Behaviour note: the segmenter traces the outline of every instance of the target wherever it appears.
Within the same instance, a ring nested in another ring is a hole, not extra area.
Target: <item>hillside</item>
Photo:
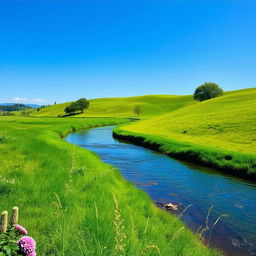
[[[188,152],[196,157],[201,158],[200,162],[207,162],[219,167],[239,169],[243,168],[250,172],[256,172],[256,141],[255,137],[256,131],[256,88],[248,89],[230,92],[221,97],[209,100],[181,108],[171,112],[155,117],[151,119],[123,126],[117,133],[124,135],[137,136],[141,136],[151,141],[158,141],[162,145],[167,142],[168,147],[162,150],[168,153],[183,153]]]
[[[135,106],[140,106],[142,112],[140,118],[147,118],[156,115],[162,114],[183,107],[196,103],[191,96],[184,96],[162,95],[149,95],[147,96],[126,97],[116,98],[103,98],[90,100],[90,108],[86,112],[81,114],[75,115],[75,117],[135,117],[133,110]],[[57,116],[64,115],[64,108],[70,103],[68,102],[66,103],[58,104],[43,108],[39,111],[35,111],[30,115],[35,116]]]

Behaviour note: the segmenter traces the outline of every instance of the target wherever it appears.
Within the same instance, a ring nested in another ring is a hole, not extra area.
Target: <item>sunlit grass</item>
[[[0,137],[4,139],[0,140],[0,175],[6,179],[0,181],[0,209],[10,210],[14,204],[20,207],[20,223],[27,228],[38,243],[38,255],[44,256],[49,255],[73,256],[88,255],[92,256],[125,255],[129,256],[150,255],[177,255],[196,256],[219,255],[205,247],[178,219],[155,207],[147,195],[125,180],[115,168],[101,162],[99,158],[93,153],[77,146],[68,143],[60,138],[69,132],[88,127],[126,122],[127,120],[115,118],[91,118],[87,119],[59,118],[34,118],[0,117]]]
[[[194,101],[192,96],[183,96],[161,95],[149,95],[147,96],[128,97],[122,98],[106,98],[96,99],[90,100],[90,106],[88,110],[81,114],[76,115],[73,117],[117,117],[137,117],[133,111],[135,106],[139,106],[141,110],[140,118],[148,118],[157,115],[165,113],[189,105],[197,103]],[[70,103],[62,103],[43,108],[39,111],[34,110],[30,115],[37,116],[55,116],[64,115],[64,108]]]
[[[187,155],[203,163],[226,169],[226,171],[234,172],[246,175],[252,173],[256,174],[256,141],[255,137],[256,131],[256,89],[247,89],[228,93],[224,96],[181,108],[171,112],[155,117],[151,119],[123,126],[115,131],[124,136],[134,136],[144,138],[150,142],[158,144],[163,152],[184,157]]]

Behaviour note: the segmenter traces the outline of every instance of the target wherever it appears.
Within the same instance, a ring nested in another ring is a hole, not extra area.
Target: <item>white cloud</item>
[[[37,99],[33,99],[32,102],[38,102],[36,103],[44,102],[44,100],[40,98],[35,98]]]
[[[27,101],[27,98],[17,97],[16,96],[13,100],[16,102],[20,102]]]

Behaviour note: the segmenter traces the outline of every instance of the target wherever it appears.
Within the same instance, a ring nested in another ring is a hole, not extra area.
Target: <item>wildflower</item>
[[[33,252],[27,255],[28,256],[36,256],[36,252],[34,250]]]
[[[0,218],[0,234],[1,232],[5,232],[7,231],[8,217],[8,213],[7,211],[3,211]]]
[[[26,256],[34,256],[36,255],[35,251],[36,247],[36,243],[34,239],[33,238],[28,236],[23,236],[25,237],[20,238],[17,243],[17,245],[18,245],[21,252],[23,254]]]
[[[27,231],[23,226],[17,224],[14,226],[16,230],[18,230],[21,234],[26,235],[27,235],[28,232]]]
[[[12,209],[12,213],[10,221],[11,225],[14,225],[18,223],[19,208],[17,207],[13,207]]]

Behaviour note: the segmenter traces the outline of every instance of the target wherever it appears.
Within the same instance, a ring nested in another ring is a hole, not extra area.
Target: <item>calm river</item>
[[[65,140],[69,142],[80,146],[95,152],[100,156],[103,161],[117,167],[125,178],[135,184],[149,194],[153,201],[160,203],[166,203],[170,202],[181,205],[181,209],[185,209],[187,206],[191,205],[185,212],[181,218],[189,228],[196,232],[200,226],[205,226],[206,218],[210,208],[209,223],[210,230],[206,235],[206,240],[211,246],[219,248],[228,256],[247,255],[256,255],[256,184],[252,183],[230,176],[224,175],[217,171],[204,167],[190,164],[173,159],[157,152],[117,140],[112,137],[112,132],[113,126],[108,126],[80,131],[69,135]],[[212,228],[211,227],[218,217],[225,214],[229,216],[222,217],[218,223]]]

